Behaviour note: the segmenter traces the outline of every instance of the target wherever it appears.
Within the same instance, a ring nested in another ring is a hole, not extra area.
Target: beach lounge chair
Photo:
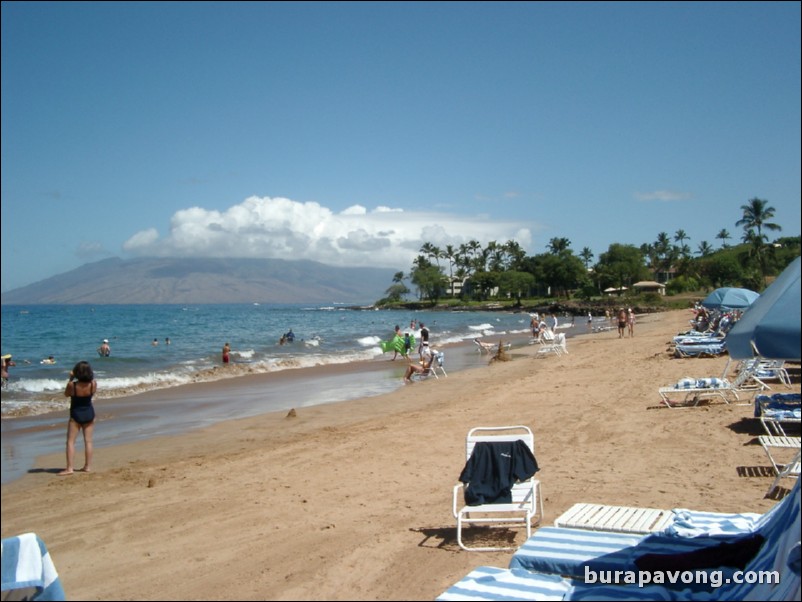
[[[755,363],[751,368],[754,380],[765,385],[765,381],[778,381],[785,385],[791,384],[789,375],[785,367],[785,362],[781,360],[769,360],[758,358]],[[767,384],[765,388],[769,388]]]
[[[541,522],[543,518],[543,504],[539,481],[533,477],[539,468],[534,457],[534,435],[529,427],[520,425],[510,426],[471,428],[466,437],[466,464],[459,478],[460,482],[453,488],[452,511],[457,523],[457,542],[462,549],[474,551],[510,550],[516,548],[492,546],[467,546],[462,539],[464,526],[479,525],[507,527],[512,526],[525,526],[527,537],[531,536],[532,519],[539,514]]]
[[[486,353],[490,354],[494,350],[498,346],[492,343],[487,343],[480,341],[477,337],[472,340],[477,347],[480,353]]]
[[[553,522],[556,527],[645,535],[652,533],[665,533],[674,535],[691,536],[718,534],[736,534],[750,530],[761,515],[753,513],[722,513],[691,510],[678,508],[673,510],[638,507],[615,506],[598,504],[576,503]]]
[[[800,450],[802,447],[800,443],[802,440],[798,437],[776,436],[759,436],[759,441],[770,461],[776,477],[767,492],[767,496],[771,495],[783,478],[789,477],[798,479],[800,474]],[[785,462],[778,460],[776,456],[782,450],[787,450],[795,451],[793,457]]]
[[[438,372],[444,377],[448,376],[445,370],[444,365],[445,359],[444,352],[436,351],[431,349],[432,359],[428,369],[424,372],[412,374],[412,378],[423,379],[433,376],[437,379],[439,379]]]
[[[773,395],[756,395],[755,400],[755,417],[759,418],[765,430],[768,435],[787,436],[783,425],[802,425],[802,395],[795,393],[778,393]]]
[[[554,521],[555,527],[574,528],[622,533],[645,534],[664,530],[674,517],[670,510],[661,509],[604,505],[598,504],[579,503],[574,505]]]
[[[732,381],[725,378],[710,377],[700,378],[685,377],[673,385],[659,388],[658,392],[663,403],[670,408],[679,407],[696,407],[702,399],[718,397],[728,404],[730,403],[730,396],[735,401],[739,401],[739,392],[758,392],[768,388],[765,384],[754,379],[755,363],[748,363],[743,365]]]
[[[696,407],[702,399],[717,397],[730,404],[729,396],[733,397],[735,401],[739,400],[737,387],[724,378],[711,377],[698,379],[690,377],[686,377],[678,381],[675,385],[659,388],[658,392],[663,403],[670,408],[681,407]],[[677,400],[681,399],[681,401],[672,401],[672,399]]]
[[[545,355],[551,353],[558,355],[568,354],[565,333],[556,333],[541,339],[541,347],[538,351],[538,355]],[[550,333],[552,331],[544,331]]]
[[[34,533],[26,533],[21,535],[2,539],[2,600],[66,600],[63,588],[51,557],[43,541]]]
[[[699,357],[716,357],[726,353],[726,346],[723,340],[718,342],[695,343],[687,344],[679,343],[675,345],[675,356],[684,358]]]
[[[592,568],[580,578],[562,577],[558,574],[527,570],[511,564],[509,569],[479,567],[441,594],[436,600],[716,600],[798,600],[800,596],[800,493],[798,483],[791,493],[757,521],[754,531],[731,542],[720,543],[712,538],[703,538],[713,545],[707,550],[703,550],[704,559],[696,552],[662,555],[647,554],[649,537],[630,548],[627,562],[617,567],[618,575],[608,572],[603,582]],[[665,584],[648,586],[638,582],[643,569],[650,577],[661,571]],[[688,570],[697,583],[706,578],[706,583],[687,584],[677,577]],[[676,570],[674,582],[669,578],[675,567],[685,565],[686,570]],[[763,578],[757,581],[742,577],[761,574]],[[721,557],[722,552],[734,552],[726,562]],[[738,579],[733,578],[739,565],[743,571]],[[636,566],[635,573],[630,573],[625,566]],[[570,553],[571,547],[561,547],[557,549]],[[616,584],[609,583],[617,578]]]

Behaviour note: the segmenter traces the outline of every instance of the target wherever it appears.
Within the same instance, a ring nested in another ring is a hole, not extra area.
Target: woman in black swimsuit
[[[93,449],[93,435],[95,415],[91,397],[96,393],[97,386],[91,366],[88,362],[82,361],[77,363],[70,373],[70,379],[65,389],[65,396],[71,397],[70,412],[70,419],[68,424],[66,448],[67,467],[62,471],[58,473],[60,476],[71,475],[74,471],[73,465],[75,453],[75,443],[79,432],[83,431],[85,450],[85,463],[80,472],[90,472]]]

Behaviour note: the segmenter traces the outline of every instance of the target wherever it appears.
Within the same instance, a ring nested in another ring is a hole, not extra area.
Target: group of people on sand
[[[635,315],[632,308],[627,308],[621,307],[618,311],[616,316],[618,327],[619,338],[624,338],[627,331],[630,338],[634,336]]]
[[[420,342],[418,347],[419,363],[413,363],[410,358],[411,346],[405,343],[405,357],[409,362],[404,375],[404,383],[412,383],[412,376],[416,374],[424,375],[431,369],[435,354],[429,345],[430,332],[423,322],[420,322]],[[396,331],[398,334],[398,327],[396,326]],[[411,325],[414,326],[414,320]]]

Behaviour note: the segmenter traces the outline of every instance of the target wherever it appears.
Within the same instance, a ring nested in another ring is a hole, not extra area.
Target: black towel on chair
[[[493,503],[512,503],[511,488],[518,481],[523,481],[532,477],[539,469],[535,457],[525,442],[519,439],[514,441],[496,442],[477,442],[458,480],[466,485],[464,494],[467,505],[479,505]]]

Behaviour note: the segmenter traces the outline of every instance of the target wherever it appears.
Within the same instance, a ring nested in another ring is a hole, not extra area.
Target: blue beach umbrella
[[[731,357],[738,359],[752,358],[755,354],[769,359],[786,360],[800,360],[801,353],[800,304],[801,300],[800,269],[802,258],[797,257],[745,312],[743,316],[728,333],[725,340],[727,349]]]
[[[761,295],[748,289],[729,287],[723,287],[715,290],[706,297],[701,303],[705,308],[722,310],[741,309],[748,308]]]

